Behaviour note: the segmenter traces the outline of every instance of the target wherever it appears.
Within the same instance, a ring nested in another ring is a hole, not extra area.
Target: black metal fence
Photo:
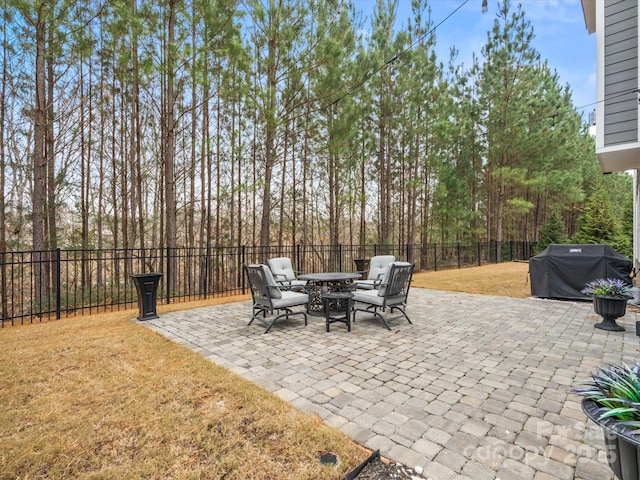
[[[242,267],[246,263],[266,263],[267,258],[282,256],[291,257],[295,269],[305,272],[338,271],[356,271],[355,260],[382,254],[393,254],[400,260],[415,262],[417,271],[451,269],[508,261],[530,259],[535,244],[524,241],[511,241],[502,243],[463,243],[393,246],[381,245],[340,245],[336,248],[324,245],[301,245],[259,247],[165,248],[88,250],[66,250],[15,252],[0,253],[0,310],[2,326],[72,315],[79,315],[130,308],[137,304],[137,295],[131,274],[158,272],[163,274],[158,291],[158,302],[165,303],[188,301],[246,293]]]

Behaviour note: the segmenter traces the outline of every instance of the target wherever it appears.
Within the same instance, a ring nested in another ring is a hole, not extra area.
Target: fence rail
[[[21,252],[0,252],[0,312],[2,326],[73,315],[80,315],[131,308],[137,303],[137,295],[131,274],[158,272],[163,274],[158,291],[159,304],[233,295],[247,292],[241,266],[246,263],[265,263],[268,257],[289,256],[297,270],[307,272],[336,271],[355,271],[355,259],[363,259],[382,254],[393,254],[400,260],[416,262],[416,271],[452,269],[515,260],[528,260],[532,254],[535,243],[523,241],[511,241],[502,243],[460,243],[394,246],[382,245],[340,245],[333,247],[322,245],[257,246],[194,248],[169,248],[35,251]]]

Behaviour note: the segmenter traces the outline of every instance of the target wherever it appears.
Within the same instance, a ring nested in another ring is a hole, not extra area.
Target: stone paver
[[[408,313],[414,324],[397,320],[392,331],[362,314],[350,333],[339,326],[326,333],[323,319],[310,316],[307,328],[299,317],[276,323],[268,335],[259,323],[246,326],[251,310],[250,301],[165,314],[159,318],[141,323],[278,395],[301,410],[316,415],[370,449],[380,449],[383,456],[424,470],[423,475],[433,480],[515,478],[541,480],[576,479],[613,480],[613,475],[606,463],[601,430],[587,421],[580,408],[580,398],[570,392],[579,382],[588,377],[598,364],[630,362],[637,357],[638,339],[635,335],[635,314],[631,312],[617,322],[628,330],[620,334],[592,328],[597,319],[589,302],[519,299],[437,291],[413,288],[409,296]]]

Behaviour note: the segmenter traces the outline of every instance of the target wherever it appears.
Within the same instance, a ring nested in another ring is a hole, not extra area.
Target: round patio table
[[[344,292],[350,292],[352,289],[353,280],[363,277],[358,273],[336,272],[327,272],[323,273],[312,273],[299,275],[297,279],[306,280],[308,283],[309,302],[307,308],[308,313],[324,315],[324,308],[322,295],[327,293]]]

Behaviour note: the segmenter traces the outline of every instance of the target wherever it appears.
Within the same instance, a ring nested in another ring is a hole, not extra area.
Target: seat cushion
[[[279,288],[269,268],[265,265],[261,265],[265,274],[265,277],[269,294],[272,299],[278,299],[282,298],[282,293]]]
[[[291,260],[287,257],[280,257],[276,258],[270,259],[269,258],[268,263],[274,275],[279,280],[285,280],[290,281],[295,280],[295,273],[292,266]]]
[[[391,255],[381,255],[372,257],[370,263],[368,277],[369,280],[380,280],[384,275],[389,265],[390,264],[395,261],[395,256]]]
[[[281,298],[272,300],[272,306],[276,309],[295,306],[302,305],[307,305],[309,297],[308,294],[290,291],[281,291]]]
[[[355,291],[353,294],[353,301],[358,302],[366,303],[379,306],[383,306],[384,302],[384,297],[380,297],[377,290],[363,290],[359,291]]]
[[[399,305],[403,304],[405,299],[404,295],[395,296],[387,298],[385,304],[385,298],[379,295],[377,290],[363,290],[361,291],[357,291],[353,293],[353,300],[357,302],[366,303],[373,305],[380,306],[390,306]]]

